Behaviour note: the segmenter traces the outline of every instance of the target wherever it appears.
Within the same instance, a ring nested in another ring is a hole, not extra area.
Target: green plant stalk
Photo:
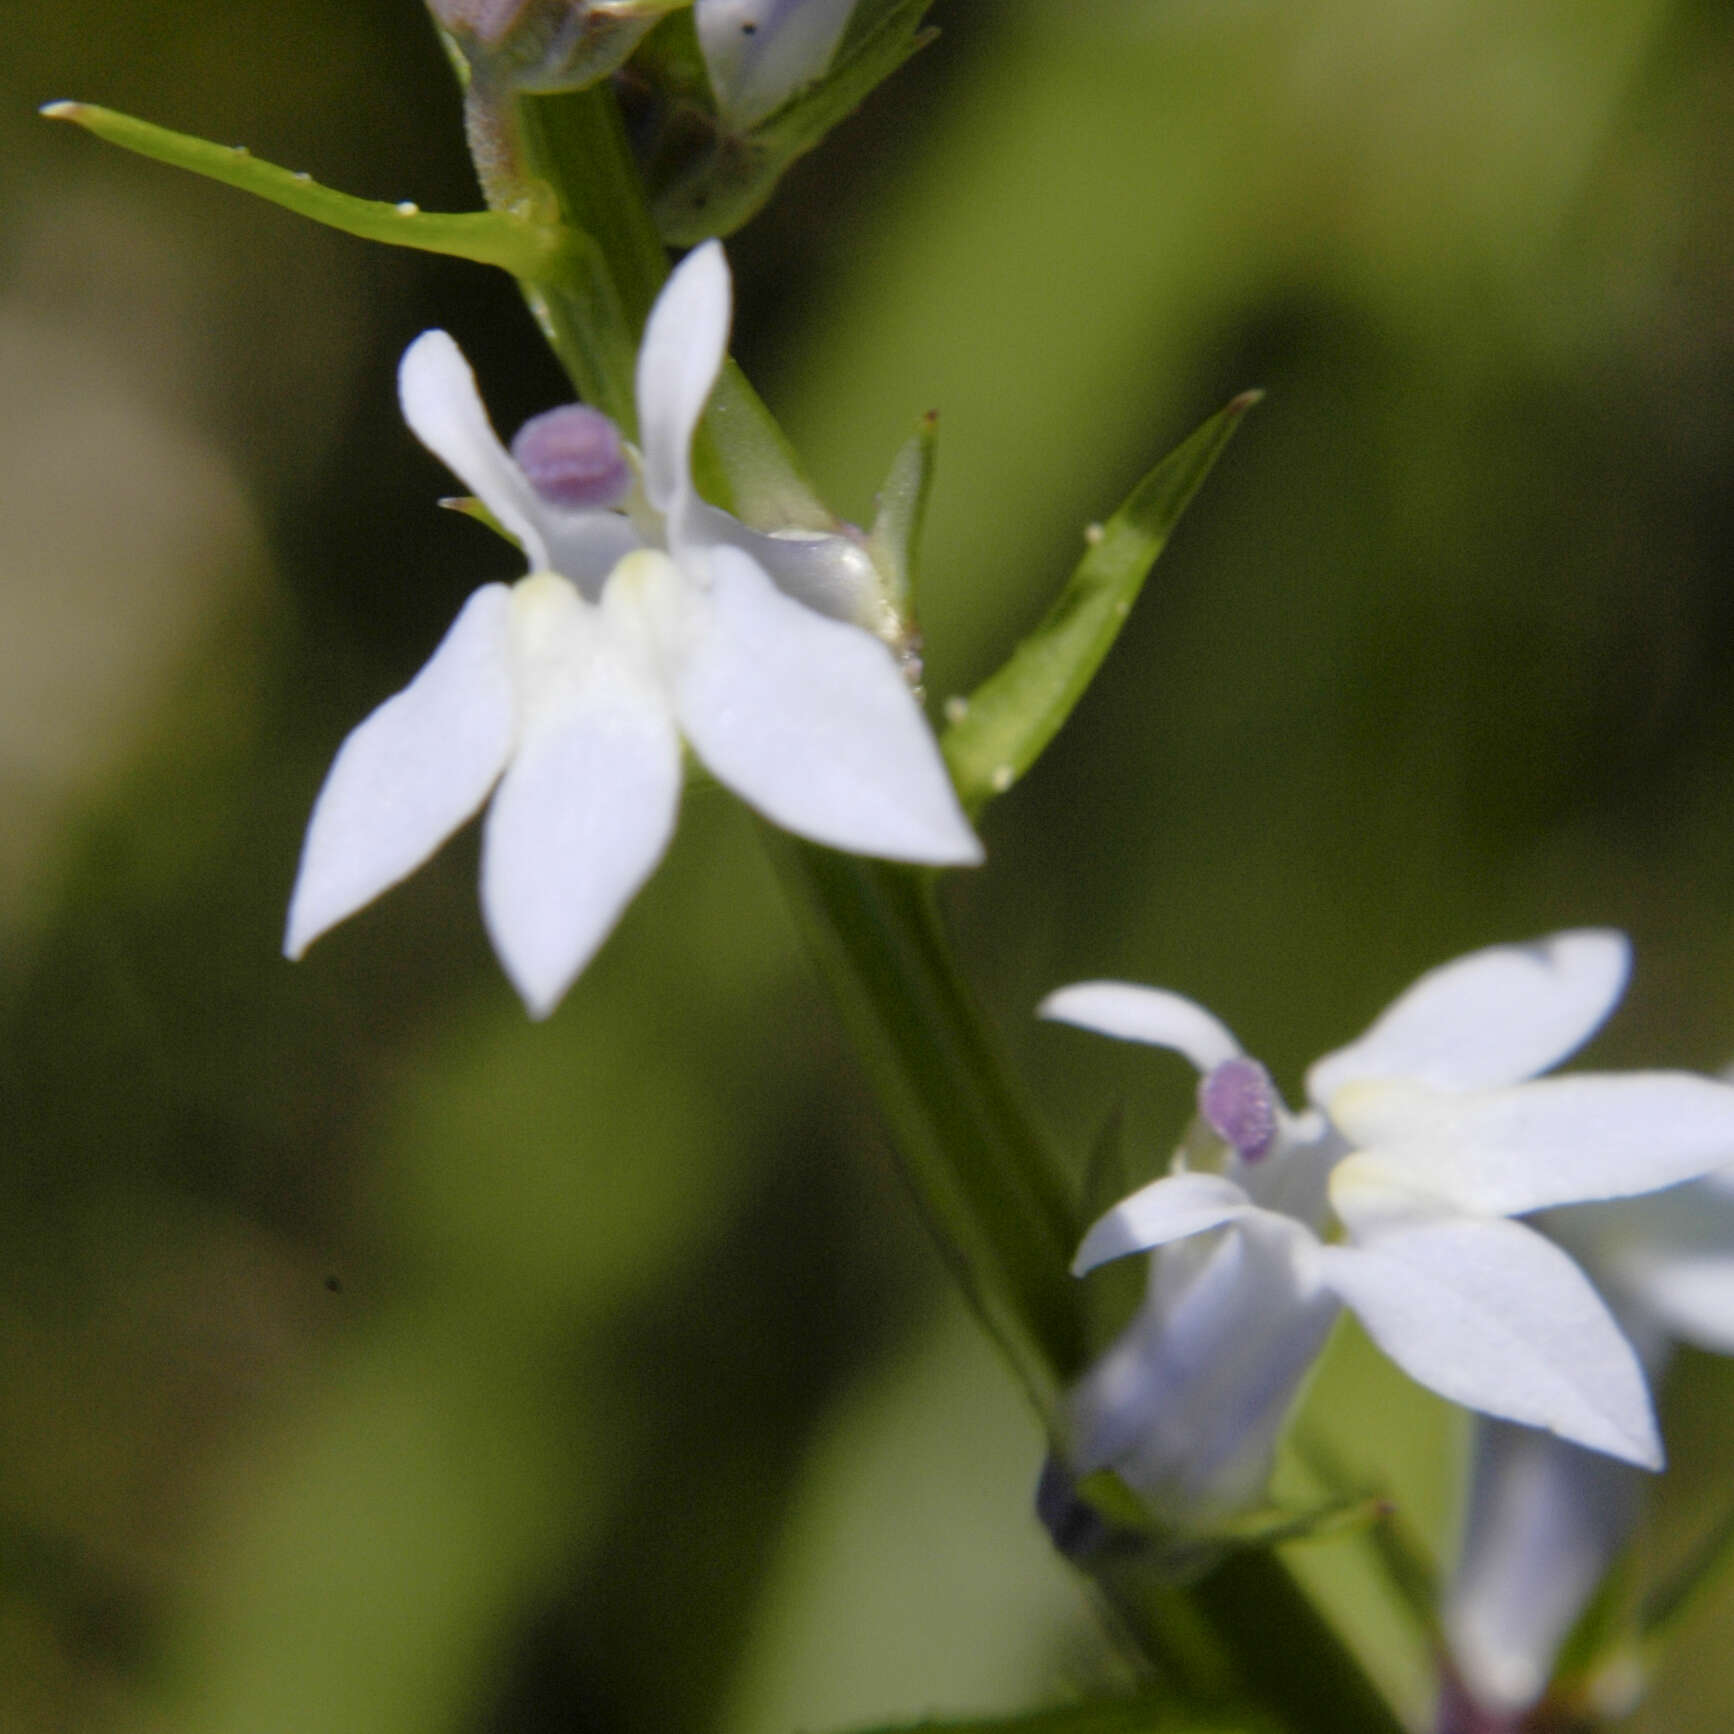
[[[544,189],[551,189],[561,225],[587,235],[594,244],[564,269],[521,282],[527,300],[582,399],[610,416],[630,438],[638,437],[634,383],[638,337],[667,266],[657,247],[658,276],[631,231],[628,211],[621,201],[594,197],[583,164],[608,161],[608,112],[586,92],[556,97],[511,99],[510,124],[528,183],[523,193],[532,200]],[[599,217],[609,224],[606,234],[594,234],[588,224]],[[503,192],[483,178],[491,198]]]
[[[1085,1355],[1082,1300],[1067,1272],[1079,1229],[1071,1182],[1023,1102],[1012,1074],[951,958],[935,901],[935,874],[840,854],[766,830],[785,886],[888,1120],[910,1186],[955,1276],[1051,1429],[1057,1399]],[[1268,1551],[1241,1551],[1190,1586],[1104,1569],[1097,1576],[1139,1649],[1194,1703],[1221,1704],[1238,1683],[1273,1710],[1294,1734],[1403,1734],[1401,1723],[1280,1562]],[[622,322],[636,344],[637,326],[629,311],[641,306],[651,271],[643,236],[651,227],[642,189],[625,148],[617,117],[543,115],[526,129],[533,172],[547,180],[573,221],[582,212],[606,246],[612,238],[610,295],[597,303],[605,320]],[[742,510],[738,477],[763,501],[779,487],[796,497],[806,488],[778,428],[732,367],[720,385],[706,423],[724,481],[715,498]],[[613,94],[603,87],[543,101],[562,108],[613,106]],[[558,322],[585,317],[582,296],[549,307]],[[558,354],[595,340],[571,330]],[[602,345],[616,349],[622,325],[603,332]]]
[[[904,1174],[942,1252],[968,1299],[1050,1427],[1062,1388],[1082,1367],[1085,1350],[1079,1292],[1067,1269],[1079,1233],[1070,1185],[1037,1129],[952,959],[937,909],[935,876],[929,871],[842,855],[765,828],[765,838],[856,1052],[887,1116]]]

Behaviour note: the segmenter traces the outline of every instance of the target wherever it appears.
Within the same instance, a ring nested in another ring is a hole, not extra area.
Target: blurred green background
[[[529,1026],[484,947],[470,837],[291,968],[277,949],[305,813],[342,733],[419,665],[471,586],[503,572],[497,543],[432,506],[449,481],[397,419],[395,359],[430,324],[459,335],[505,428],[562,397],[558,375],[504,278],[343,239],[37,120],[37,102],[79,96],[222,140],[360,193],[458,209],[475,202],[448,71],[413,0],[12,2],[0,88],[0,1652],[0,1729],[252,1734],[823,1729],[930,1711],[1008,1710],[1118,1681],[1085,1604],[1028,1513],[1041,1442],[1005,1378],[947,1297],[745,817],[716,790],[691,792],[673,856],[553,1021]],[[823,148],[735,244],[738,351],[843,513],[857,518],[916,414],[941,411],[941,464],[922,597],[933,699],[969,688],[1037,615],[1094,519],[1198,420],[1247,385],[1269,391],[1187,520],[1100,682],[1045,762],[987,821],[990,866],[951,888],[962,948],[1052,1124],[1078,1152],[1117,1099],[1151,1168],[1187,1110],[1180,1067],[1030,1022],[1050,986],[1101,973],[1170,984],[1213,1004],[1288,1085],[1427,965],[1476,945],[1587,921],[1628,927],[1640,959],[1630,1003],[1595,1052],[1610,1063],[1718,1066],[1734,1054],[1734,11],[1718,0],[1002,0],[938,5],[944,37]],[[1450,1533],[1457,1424],[1345,1335],[1308,1416],[1438,1544]],[[1734,1368],[1689,1359],[1668,1393],[1675,1458],[1644,1553],[1665,1563],[1726,1499]],[[1734,1715],[1733,1594],[1701,1612],[1634,1727],[1721,1731]],[[1296,1555],[1407,1703],[1425,1702],[1425,1649],[1377,1606],[1353,1541]]]

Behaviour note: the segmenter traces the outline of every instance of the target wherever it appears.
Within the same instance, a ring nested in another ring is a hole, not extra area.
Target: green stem
[[[1079,1234],[1070,1184],[1039,1133],[972,998],[954,968],[936,907],[934,875],[927,871],[842,855],[765,829],[767,841],[856,1051],[887,1115],[906,1178],[965,1294],[1044,1417],[1051,1417],[1060,1388],[1081,1369],[1084,1350],[1080,1296],[1067,1268]]]
[[[604,85],[584,90],[518,99],[518,113],[529,170],[555,187],[563,215],[573,225],[593,237],[610,266],[621,312],[635,343],[669,270],[667,254],[641,196],[620,197],[621,188],[637,190],[638,180],[616,101]]]
[[[1404,1726],[1360,1664],[1272,1549],[1238,1550],[1190,1586],[1193,1606],[1209,1621],[1232,1656],[1242,1688],[1277,1711],[1294,1734],[1406,1734]]]
[[[955,968],[937,909],[934,873],[835,853],[765,828],[773,857],[888,1120],[906,1179],[968,1299],[1050,1427],[1063,1389],[1081,1368],[1085,1352],[1082,1303],[1067,1269],[1080,1229],[1073,1184],[1039,1129],[979,1008]],[[1095,1574],[1141,1651],[1196,1703],[1220,1703],[1240,1685],[1266,1700],[1295,1734],[1399,1734],[1400,1726],[1358,1665],[1271,1553],[1242,1552],[1186,1588],[1129,1563],[1104,1564]],[[633,426],[631,376],[637,336],[667,269],[609,90],[596,86],[585,92],[518,102],[526,168],[553,188],[563,221],[597,240],[600,265],[528,287],[579,390],[627,427]],[[765,408],[731,364],[713,397],[695,467],[707,494],[767,527],[822,524],[827,520]]]
[[[566,268],[523,284],[525,295],[582,399],[605,412],[631,437],[636,437],[635,368],[638,342],[649,307],[668,267],[652,230],[653,261],[630,223],[631,202],[608,195],[631,167],[614,160],[626,152],[618,115],[608,91],[599,88],[556,96],[518,98],[513,105],[515,140],[530,189],[552,188],[561,225],[585,236],[589,244],[574,254]]]

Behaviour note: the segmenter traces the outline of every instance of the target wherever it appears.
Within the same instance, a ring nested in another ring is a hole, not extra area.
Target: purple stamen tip
[[[607,508],[619,505],[630,490],[632,479],[618,430],[608,416],[588,406],[573,404],[545,412],[524,423],[512,442],[512,455],[539,497],[551,505],[566,508]]]
[[[1224,1061],[1201,1078],[1198,1087],[1198,1109],[1210,1126],[1247,1162],[1255,1162],[1265,1156],[1275,1139],[1278,1127],[1278,1095],[1270,1074],[1260,1062],[1243,1056]]]

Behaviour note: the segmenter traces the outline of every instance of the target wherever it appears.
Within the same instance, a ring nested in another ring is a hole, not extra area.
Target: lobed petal
[[[1586,929],[1560,933],[1528,945],[1494,947],[1472,953],[1427,973],[1397,999],[1358,1040],[1322,1058],[1308,1071],[1307,1088],[1313,1102],[1328,1109],[1342,1086],[1371,1079],[1404,1078],[1446,1089],[1478,1089],[1519,1082],[1557,1065],[1591,1037],[1618,1001],[1630,971],[1630,946],[1624,935],[1612,930]]]
[[[1628,1538],[1636,1521],[1642,1478],[1632,1467],[1535,1429],[1480,1417],[1477,1422],[1468,1520],[1458,1562],[1445,1597],[1443,1621],[1453,1661],[1471,1695],[1482,1708],[1508,1717],[1526,1710],[1544,1695],[1560,1649]]]
[[[684,530],[689,544],[682,552],[689,569],[708,579],[708,549],[723,542],[747,553],[784,593],[818,612],[874,631],[883,621],[887,607],[883,581],[866,549],[846,535],[813,532],[768,534],[750,529],[725,512],[696,499],[687,510]]]
[[[889,649],[865,631],[819,615],[781,594],[750,558],[728,546],[711,552],[712,586],[706,594],[665,597],[663,632],[675,705],[683,733],[711,772],[774,822],[814,841],[857,854],[936,865],[975,865],[983,854],[957,800],[934,738]]]
[[[645,491],[651,503],[667,519],[669,543],[678,558],[689,535],[688,518],[697,499],[691,477],[692,440],[726,356],[732,298],[729,269],[720,243],[712,240],[692,251],[673,272],[651,311],[637,361],[636,386]]]
[[[560,511],[545,507],[543,519],[550,568],[573,582],[591,602],[599,599],[605,581],[621,560],[646,546],[628,516],[611,510]]]
[[[495,434],[479,394],[474,374],[454,339],[442,330],[430,330],[411,342],[399,366],[399,396],[405,420],[420,440],[459,477],[521,545],[533,571],[551,566],[551,552],[542,530],[542,509],[530,485]]]
[[[1106,1262],[1204,1232],[1240,1218],[1270,1215],[1287,1229],[1308,1232],[1284,1217],[1257,1210],[1239,1186],[1215,1174],[1187,1172],[1162,1178],[1132,1194],[1101,1217],[1086,1234],[1071,1269],[1080,1276]]]
[[[426,665],[407,687],[378,708],[344,740],[315,804],[290,905],[284,951],[297,959],[315,938],[415,870],[480,807],[506,764],[514,734],[514,696],[510,657],[510,591],[496,583],[475,591]]]
[[[735,131],[745,131],[825,73],[855,6],[855,0],[695,0],[694,15],[696,29],[712,88],[724,121]]]
[[[1036,1015],[1119,1038],[1161,1046],[1183,1055],[1202,1075],[1243,1052],[1229,1029],[1198,1003],[1167,990],[1111,981],[1094,981],[1071,985],[1049,994],[1038,1007]]]
[[[1353,1085],[1336,1093],[1331,1117],[1351,1144],[1374,1153],[1411,1183],[1480,1214],[1517,1215],[1556,1205],[1639,1195],[1697,1178],[1734,1160],[1734,1086],[1688,1073],[1576,1074],[1466,1095],[1399,1083]]]
[[[484,834],[480,896],[487,928],[502,964],[533,1017],[547,1017],[608,935],[667,847],[675,823],[681,779],[680,742],[664,699],[603,612],[582,602],[568,587],[566,607],[553,597],[539,597],[534,644],[520,649],[521,661],[534,656],[534,700],[524,711],[519,745],[490,807]]]
[[[1662,1451],[1643,1370],[1633,1349],[1586,1277],[1567,1256],[1538,1233],[1511,1221],[1445,1217],[1408,1228],[1387,1230],[1365,1245],[1324,1247],[1320,1254],[1323,1279],[1358,1316],[1377,1345],[1414,1379],[1445,1397],[1486,1414],[1542,1428],[1594,1450],[1653,1470],[1662,1466]]]
[[[1545,1222],[1546,1231],[1582,1262],[1612,1294],[1629,1301],[1657,1328],[1710,1352],[1734,1355],[1734,1184],[1724,1172],[1638,1199],[1551,1211]]]

